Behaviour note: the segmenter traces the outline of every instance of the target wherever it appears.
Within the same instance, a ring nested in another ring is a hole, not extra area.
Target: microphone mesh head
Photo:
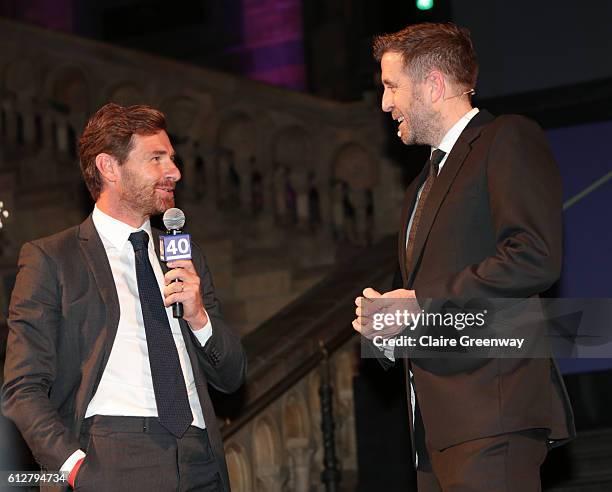
[[[185,215],[181,209],[177,208],[170,208],[164,213],[163,218],[163,222],[167,230],[175,230],[182,229],[185,223]]]

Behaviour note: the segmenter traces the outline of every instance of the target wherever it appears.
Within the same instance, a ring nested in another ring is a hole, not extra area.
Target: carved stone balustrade
[[[360,352],[359,338],[355,336],[351,324],[354,313],[354,299],[365,285],[388,289],[395,264],[394,237],[388,237],[338,265],[315,287],[243,338],[249,365],[249,379],[241,395],[221,400],[220,409],[233,402],[231,415],[224,415],[222,430],[224,436],[233,490],[274,491],[322,491],[323,445],[319,391],[322,357],[319,342],[330,352],[330,369],[335,427],[335,446],[342,473],[342,481],[347,485],[354,481],[357,470],[357,458],[353,393],[353,378],[357,371]]]

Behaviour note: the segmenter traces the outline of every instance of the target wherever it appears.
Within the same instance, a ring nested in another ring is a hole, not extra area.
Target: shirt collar
[[[149,244],[152,244],[152,232],[149,218],[139,228],[135,228],[121,221],[116,219],[101,211],[96,204],[92,214],[92,219],[98,233],[112,245],[115,249],[122,250],[129,238],[130,234],[139,230],[143,230],[149,234]]]
[[[479,108],[473,108],[457,121],[448,131],[443,138],[438,148],[443,151],[448,155],[451,151],[456,142],[463,131],[473,117],[479,112]],[[432,147],[432,152],[436,149]]]

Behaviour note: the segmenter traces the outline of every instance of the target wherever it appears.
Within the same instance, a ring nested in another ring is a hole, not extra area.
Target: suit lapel
[[[424,247],[438,212],[451,185],[455,179],[470,151],[472,142],[481,134],[482,126],[493,119],[492,115],[486,111],[480,111],[468,124],[453,147],[440,173],[434,182],[423,209],[416,234],[413,255],[412,271],[406,272],[407,285],[411,287],[414,275],[418,267]],[[402,263],[405,265],[405,250]],[[413,202],[410,212],[415,207]],[[403,228],[407,228],[407,220]]]
[[[98,289],[107,309],[108,317],[105,348],[105,352],[102,362],[102,368],[104,368],[108,359],[117,331],[120,313],[119,304],[116,288],[109,262],[103,245],[99,235],[96,230],[91,215],[81,224],[79,231],[79,236],[80,246],[95,280]]]

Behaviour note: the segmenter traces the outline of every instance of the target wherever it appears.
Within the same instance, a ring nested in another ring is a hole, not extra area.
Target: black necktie
[[[148,244],[149,236],[144,230],[130,234],[129,238],[135,253],[135,263],[138,288],[147,342],[149,361],[159,421],[170,433],[179,438],[184,434],[193,420],[186,387],[177,349],[172,334],[158,283],[148,256]]]
[[[431,190],[434,181],[437,176],[440,162],[441,162],[445,155],[444,151],[436,149],[432,154],[427,164],[429,171],[418,200],[409,233],[406,250],[406,264],[407,272],[411,272],[414,252],[414,243],[423,208],[426,201],[427,197]]]

